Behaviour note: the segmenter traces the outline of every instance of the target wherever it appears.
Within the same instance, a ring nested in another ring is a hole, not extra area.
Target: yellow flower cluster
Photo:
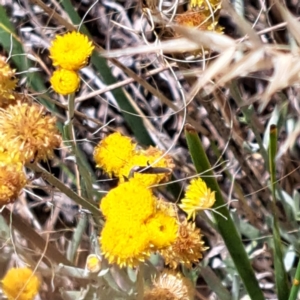
[[[206,250],[199,230],[191,223],[186,220],[179,222],[175,206],[157,198],[150,187],[168,179],[174,166],[172,158],[156,148],[150,147],[145,150],[139,150],[130,138],[123,136],[118,132],[110,135],[103,139],[95,148],[94,155],[96,166],[100,167],[110,175],[119,177],[119,185],[110,191],[100,202],[100,208],[106,220],[105,224],[99,239],[103,253],[110,263],[115,263],[122,267],[127,266],[134,267],[149,257],[151,253],[158,252],[164,257],[167,265],[174,269],[180,264],[190,267],[201,259],[203,251]],[[186,197],[183,201],[181,208],[187,212],[189,216],[194,215],[201,205],[203,210],[214,203],[214,193],[209,190],[201,179],[191,181],[191,185],[187,188]],[[192,204],[196,210],[193,211]]]
[[[20,192],[27,182],[25,174],[23,170],[26,163],[33,161],[45,160],[53,156],[53,149],[59,146],[61,142],[61,138],[56,127],[56,118],[51,116],[43,107],[31,101],[24,95],[17,94],[14,90],[16,83],[14,72],[8,65],[3,57],[0,57],[0,207],[16,200]]]
[[[190,0],[190,8],[185,12],[181,14],[178,14],[175,20],[178,24],[189,27],[197,28],[201,30],[216,31],[214,32],[223,33],[223,27],[218,25],[219,16],[219,12],[221,7],[221,0]]]
[[[33,300],[37,294],[40,286],[40,282],[37,276],[33,273],[31,269],[24,267],[26,268],[13,268],[8,271],[2,281],[2,288],[5,295],[9,300],[16,300],[14,299],[23,300]]]
[[[112,177],[114,175],[118,177],[121,183],[129,178],[133,177],[139,181],[141,185],[148,186],[146,187],[168,180],[174,166],[172,158],[168,155],[163,156],[164,152],[152,146],[145,150],[136,149],[136,144],[132,142],[130,138],[121,135],[120,133],[116,132],[103,139],[96,147],[94,153],[94,158],[97,167],[100,167]],[[138,167],[138,171],[134,170]]]
[[[103,253],[110,263],[116,263],[121,266],[136,266],[141,261],[143,261],[150,256],[151,252],[160,249],[167,247],[176,240],[178,228],[177,220],[172,216],[168,215],[165,211],[157,209],[157,200],[152,191],[143,185],[141,185],[139,180],[132,178],[127,182],[122,183],[111,191],[101,200],[100,209],[107,220],[101,233],[100,241]]]
[[[50,57],[53,62],[53,66],[58,68],[53,74],[50,80],[52,87],[54,91],[62,95],[67,95],[75,92],[78,88],[80,83],[80,79],[78,73],[79,70],[87,65],[90,57],[93,51],[94,47],[85,35],[74,31],[61,36],[57,36],[52,42],[50,49]]]
[[[137,151],[119,171],[119,178],[121,182],[125,180],[128,176],[133,176],[141,182],[144,186],[149,186],[163,182],[168,180],[173,169],[174,165],[172,158],[168,155],[163,156],[164,152],[154,147],[150,146],[147,150],[141,150]],[[135,172],[131,174],[134,170],[135,167],[139,167],[140,172]],[[141,169],[140,167],[145,167]]]

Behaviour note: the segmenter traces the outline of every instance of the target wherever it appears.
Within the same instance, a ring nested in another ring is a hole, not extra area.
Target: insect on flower
[[[158,167],[152,167],[149,165],[145,166],[135,166],[131,169],[129,174],[129,178],[132,178],[134,175],[134,173],[147,174],[168,174],[172,173],[172,170],[170,168]]]

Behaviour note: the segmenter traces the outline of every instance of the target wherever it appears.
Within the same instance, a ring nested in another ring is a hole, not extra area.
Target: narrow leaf
[[[255,277],[255,275],[239,235],[226,206],[221,206],[225,204],[221,191],[217,182],[213,176],[213,172],[211,171],[211,167],[207,157],[197,133],[193,127],[187,124],[185,128],[185,133],[188,146],[197,173],[205,173],[206,176],[202,178],[206,183],[208,187],[215,191],[216,195],[216,201],[213,208],[219,207],[217,211],[225,217],[215,214],[214,215],[219,231],[222,236],[233,261],[251,299],[259,300],[263,300],[264,298],[263,294]]]
[[[287,274],[286,273],[283,260],[282,247],[281,243],[279,227],[277,215],[276,200],[276,169],[275,158],[277,151],[277,129],[276,125],[270,125],[270,133],[269,156],[269,162],[271,181],[272,198],[273,226],[273,235],[275,255],[274,254],[275,277],[276,284],[277,294],[279,300],[284,300],[288,299],[289,291]]]

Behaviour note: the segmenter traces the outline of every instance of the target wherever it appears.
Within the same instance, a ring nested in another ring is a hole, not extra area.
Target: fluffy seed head
[[[19,156],[21,161],[25,163],[35,160],[35,161],[44,160],[53,156],[53,150],[61,144],[61,138],[56,127],[56,118],[48,114],[44,107],[34,103],[31,104],[18,102],[14,105],[10,105],[6,110],[0,109],[0,150],[4,151],[6,150],[13,155]]]
[[[193,263],[198,263],[203,256],[203,252],[208,249],[204,245],[200,231],[200,229],[196,228],[195,223],[188,222],[186,220],[180,223],[176,241],[167,248],[160,250],[160,254],[164,257],[165,263],[171,267],[171,268],[176,269],[179,264],[181,264],[188,268],[191,268]]]
[[[152,285],[153,283],[153,288],[145,292],[144,296],[144,300],[192,300],[194,296],[194,288],[189,280],[180,274],[173,271],[165,270],[159,277],[153,280]]]

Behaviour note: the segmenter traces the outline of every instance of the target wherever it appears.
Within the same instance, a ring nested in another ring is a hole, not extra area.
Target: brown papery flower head
[[[211,10],[198,10],[192,9],[176,16],[175,21],[180,25],[196,28],[202,30],[214,31],[218,33],[223,33],[223,27],[219,26],[218,23],[218,16],[213,14],[213,16],[210,11]]]
[[[176,241],[169,247],[160,251],[160,253],[164,258],[167,265],[174,269],[180,264],[183,264],[186,268],[191,268],[193,263],[198,263],[203,256],[203,252],[208,249],[204,245],[204,241],[202,240],[202,236],[200,232],[200,229],[196,228],[195,223],[189,222],[186,220],[180,223]]]
[[[15,98],[13,94],[13,90],[15,89],[17,82],[16,78],[15,77],[15,71],[12,69],[10,67],[6,60],[6,58],[2,56],[0,56],[0,107],[5,107],[9,104],[11,104]]]
[[[189,300],[193,299],[194,293],[194,288],[191,282],[180,274],[173,271],[166,270],[157,278],[153,280],[152,285],[153,283],[153,288],[145,292],[143,300]]]
[[[16,200],[20,192],[26,183],[26,177],[24,172],[22,163],[19,160],[19,156],[14,156],[10,153],[6,151],[0,151],[0,206],[13,202]]]
[[[53,156],[53,150],[61,144],[61,137],[56,127],[56,118],[52,116],[46,111],[44,107],[35,103],[23,103],[19,100],[15,105],[11,105],[5,110],[0,108],[0,150],[6,149],[10,152],[19,155],[20,159],[23,163],[27,163],[33,160],[35,161],[44,160]]]

